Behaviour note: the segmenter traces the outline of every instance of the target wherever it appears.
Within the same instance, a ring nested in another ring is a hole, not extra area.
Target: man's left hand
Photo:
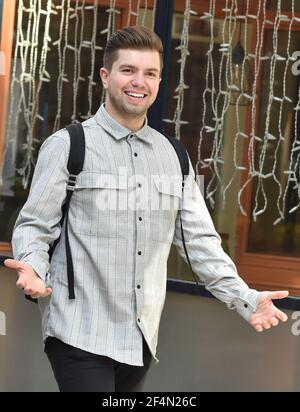
[[[257,308],[255,313],[252,314],[250,318],[250,324],[257,330],[255,331],[261,332],[265,329],[269,329],[273,326],[277,326],[280,320],[284,322],[288,319],[287,315],[281,311],[273,304],[272,299],[280,299],[285,298],[289,295],[289,291],[277,291],[273,292],[262,292],[259,299]]]

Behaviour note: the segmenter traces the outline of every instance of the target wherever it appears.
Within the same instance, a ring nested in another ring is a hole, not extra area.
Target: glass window
[[[266,212],[258,217],[256,223],[251,220],[248,243],[248,252],[300,257],[300,209],[293,213],[288,212],[298,204],[298,194],[293,184],[289,184],[284,202],[286,210],[285,219],[277,225],[273,224],[279,216],[277,208],[277,201],[282,205],[284,192],[287,180],[286,172],[289,168],[291,146],[295,138],[295,133],[298,137],[300,133],[300,123],[295,121],[296,111],[290,109],[297,105],[300,77],[292,74],[291,62],[287,70],[286,87],[286,95],[293,100],[292,104],[286,102],[283,106],[281,122],[280,121],[280,104],[273,104],[270,114],[269,129],[270,133],[275,136],[280,136],[279,124],[284,138],[279,150],[275,150],[279,140],[269,140],[267,148],[264,175],[272,171],[275,163],[275,173],[278,179],[278,185],[273,179],[264,179],[264,188],[268,200]],[[266,92],[260,94],[260,104],[259,135],[263,136],[265,131],[270,83],[270,61],[264,63],[262,90]],[[283,97],[283,75],[286,61],[278,61],[276,65],[274,84],[274,96]],[[288,31],[279,31],[278,54],[287,57]],[[300,32],[292,32],[290,50],[300,50]],[[270,55],[273,49],[273,31],[268,30],[266,34],[266,54]],[[255,180],[252,194],[253,206],[254,208],[258,181]],[[256,149],[257,154],[256,158],[259,159],[263,143],[258,142]],[[261,206],[264,202],[262,190],[257,199]],[[293,162],[297,162],[297,152],[295,152]],[[279,183],[283,189],[283,193],[280,193]],[[256,171],[260,165],[256,163]]]
[[[30,19],[28,11],[23,13],[22,26],[23,41],[26,41],[29,32],[33,38],[35,23],[39,25],[37,32],[37,47],[20,48],[17,57],[15,69],[15,81],[10,96],[9,111],[7,133],[3,165],[0,177],[0,242],[10,242],[14,223],[28,195],[34,166],[40,146],[45,139],[55,131],[71,123],[72,118],[81,121],[97,112],[102,99],[102,86],[100,81],[99,70],[102,64],[103,51],[107,38],[107,30],[109,22],[111,28],[120,26],[123,15],[127,13],[126,2],[116,2],[116,6],[120,12],[113,15],[107,12],[110,2],[106,0],[98,0],[97,16],[94,21],[94,0],[84,1],[71,0],[70,19],[66,19],[68,1],[52,0],[52,10],[50,28],[45,77],[52,81],[43,81],[37,101],[39,118],[33,127],[32,134],[34,141],[32,167],[26,190],[23,186],[23,179],[19,172],[24,168],[24,162],[28,153],[24,148],[28,134],[28,119],[26,115],[29,111],[31,116],[32,108],[29,104],[31,95],[39,88],[39,68],[42,62],[42,52],[45,39],[46,15],[41,13],[39,21],[35,20],[39,4],[45,11],[47,2],[33,2],[29,0],[23,0],[23,6],[30,11],[30,5],[34,4],[35,16]],[[154,21],[153,2],[144,2],[144,8],[139,8],[138,23],[152,28]],[[64,78],[61,99],[61,111],[58,125],[57,121],[58,97],[58,81],[62,73],[62,59]],[[34,73],[34,81],[24,82],[19,82],[20,74],[24,73],[29,74]],[[93,58],[90,44],[95,29],[95,42],[97,47]],[[67,44],[76,46],[78,59],[76,63],[74,50],[70,47],[64,50],[67,31]],[[18,6],[16,8],[15,31],[14,35],[16,48],[18,13]],[[78,78],[80,72],[80,80],[77,85],[77,94],[74,98],[74,78]],[[89,91],[89,82],[92,71],[93,73],[93,87]],[[79,6],[76,18],[73,10]],[[132,4],[132,10],[141,5]],[[59,53],[58,40],[62,41]],[[0,14],[2,7],[3,0],[0,0]],[[63,2],[64,9],[60,10]]]
[[[11,117],[13,126],[7,133],[7,141],[4,156],[4,164],[2,172],[2,187],[0,199],[0,242],[10,242],[13,227],[18,214],[28,195],[31,177],[27,189],[23,187],[22,178],[18,172],[23,166],[26,154],[24,147],[28,130],[25,110],[20,98],[24,91],[24,102],[28,100],[30,91],[25,83],[21,89],[20,83],[16,82],[11,95]],[[35,143],[33,157],[35,162],[40,146],[45,138],[54,132],[58,101],[57,84],[59,73],[58,69],[61,57],[58,53],[58,48],[52,44],[48,52],[46,69],[51,82],[43,82],[39,95],[39,113],[44,120],[37,120],[33,133]],[[94,62],[92,59],[90,47],[82,47],[80,53],[81,69],[81,77],[87,80],[78,83],[75,118],[82,121],[89,109],[87,79],[94,64],[94,75],[93,79],[95,85],[92,89],[92,113],[96,112],[101,101],[102,89],[100,84],[99,69],[102,63],[102,50],[96,50]],[[62,106],[59,129],[71,123],[73,111],[73,81],[67,81],[63,83]],[[96,45],[104,48],[107,36],[100,33],[107,27],[108,19],[107,6],[98,6],[97,19]],[[82,38],[86,40],[92,38],[93,20],[93,13],[90,9],[84,12],[84,24],[78,26],[82,28]],[[53,43],[59,38],[63,39],[61,29],[61,13],[51,16],[50,35]],[[64,63],[64,71],[66,78],[73,79],[75,66],[74,50],[66,50],[66,57]],[[38,53],[37,67],[39,67],[44,39],[46,16],[42,15],[39,24],[37,53]],[[68,43],[74,44],[74,34],[76,27],[76,18],[70,18],[68,22]],[[24,62],[24,54],[17,55],[16,76],[22,71],[21,66]],[[24,37],[28,29],[29,23],[25,13],[22,28]],[[39,82],[39,73],[36,69],[34,85],[37,89]],[[30,73],[32,64],[29,57],[26,62],[26,70]],[[57,6],[61,5],[61,0],[53,0],[53,5]],[[29,8],[30,0],[24,0],[24,6]],[[18,114],[18,123],[14,122]],[[16,15],[15,24],[18,20]],[[17,33],[15,28],[15,39]]]
[[[281,10],[286,11],[290,11],[292,10],[292,6],[293,0],[281,0]],[[278,0],[268,0],[267,3],[267,10],[272,10],[276,11],[277,10]],[[300,5],[298,1],[294,1],[295,9],[296,13],[300,11]]]

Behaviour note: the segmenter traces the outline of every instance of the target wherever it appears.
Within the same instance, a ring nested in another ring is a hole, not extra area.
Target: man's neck
[[[104,107],[108,114],[112,117],[119,123],[123,126],[132,131],[135,132],[141,129],[143,126],[145,122],[146,115],[142,115],[141,117],[132,117],[131,119],[130,115],[126,115],[126,118],[118,114],[109,103],[105,103]]]

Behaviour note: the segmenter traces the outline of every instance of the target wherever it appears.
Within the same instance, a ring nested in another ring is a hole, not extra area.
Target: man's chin
[[[145,115],[147,112],[148,108],[144,107],[143,108],[139,107],[134,107],[130,106],[130,107],[127,106],[125,110],[128,115],[139,116]]]

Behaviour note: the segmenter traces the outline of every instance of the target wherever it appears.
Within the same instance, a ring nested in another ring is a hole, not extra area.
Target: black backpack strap
[[[68,215],[70,202],[76,183],[77,175],[82,171],[85,155],[85,142],[84,131],[81,122],[67,126],[66,128],[70,136],[70,149],[67,167],[69,174],[66,191],[66,200],[62,208],[62,217],[60,223],[62,228],[65,219],[65,243],[66,247],[67,269],[68,285],[69,299],[75,299],[74,284],[74,273],[72,257],[69,241],[68,228]],[[55,249],[60,240],[60,236],[49,248],[49,260],[51,263],[52,256]],[[26,295],[26,299],[38,304],[38,300]]]
[[[189,160],[188,155],[186,149],[182,143],[180,141],[173,137],[171,137],[163,133],[164,135],[169,141],[172,145],[175,150],[179,160],[181,168],[182,176],[182,198],[183,200],[184,190],[185,179],[189,174]],[[183,226],[182,219],[181,211],[180,209],[179,213],[181,228],[181,233],[184,250],[187,258],[188,263],[195,281],[198,286],[198,281],[196,276],[193,271],[189,257],[185,241]]]
[[[83,127],[81,123],[77,123],[66,127],[67,130],[70,136],[70,152],[67,166],[69,173],[69,179],[67,185],[67,193],[63,216],[65,219],[65,243],[66,247],[67,269],[68,285],[69,299],[75,299],[74,284],[74,273],[72,256],[69,242],[68,227],[68,216],[70,201],[76,185],[77,175],[82,171],[85,157],[85,139]]]
[[[184,183],[185,177],[189,175],[189,161],[186,149],[182,143],[180,141],[173,137],[172,137],[165,134],[164,135],[169,141],[172,145],[176,152],[179,159],[180,164],[183,178],[183,185],[184,187]]]

